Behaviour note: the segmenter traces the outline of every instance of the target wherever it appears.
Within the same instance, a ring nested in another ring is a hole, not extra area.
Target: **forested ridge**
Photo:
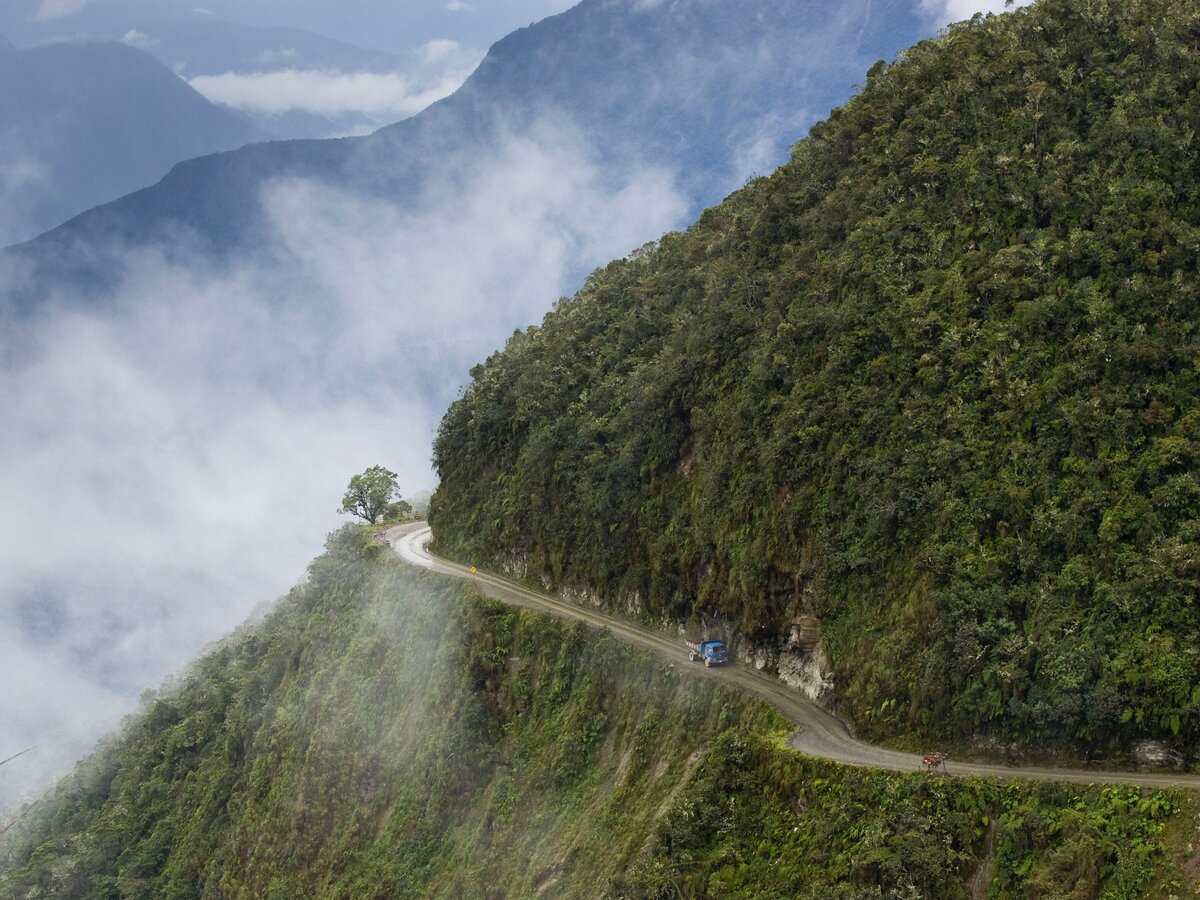
[[[656,660],[587,630],[483,600],[452,581],[420,574],[385,552],[366,529],[350,526],[332,535],[326,553],[311,565],[308,580],[277,604],[261,623],[246,624],[154,696],[0,841],[0,898],[85,898],[528,896],[544,886],[557,896],[595,896],[597,885],[625,870],[652,843],[658,809],[670,805],[707,742],[725,734],[769,733],[780,726],[772,711],[665,668]],[[1127,824],[1149,840],[1178,802],[1168,794],[1146,794],[1155,812],[1126,817]]]
[[[442,481],[430,511],[440,551],[576,594],[584,591],[645,619],[730,627],[746,645],[780,648],[800,615],[818,622],[841,708],[867,736],[917,740],[989,735],[1029,745],[1116,752],[1147,736],[1170,742],[1194,764],[1200,745],[1200,616],[1196,608],[1200,530],[1200,305],[1198,301],[1200,13],[1191,0],[1041,0],[1029,9],[963,24],[870,71],[860,94],[799,143],[788,166],[752,182],[693,225],[596,272],[581,290],[483,364],[441,425],[434,456]],[[594,630],[482,600],[467,587],[408,569],[361,527],[337,530],[301,586],[178,676],[0,837],[0,897],[380,897],[413,896],[1166,897],[1196,888],[1200,841],[1195,799],[1183,793],[884,773],[808,758],[785,748],[786,725],[772,710]]]
[[[1118,751],[1147,736],[1169,741],[1193,760],[1200,749],[1200,536],[1198,316],[1200,12],[1191,0],[1041,0],[1030,8],[957,25],[869,72],[860,93],[796,145],[790,163],[707,211],[695,225],[595,272],[580,291],[471,372],[473,380],[443,420],[434,451],[441,484],[430,511],[439,550],[562,589],[585,590],[654,620],[728,622],[746,643],[780,647],[798,614],[817,616],[842,711],[869,737],[992,735],[1026,744]]]
[[[1158,896],[1195,885],[1196,802],[1180,792],[1012,783],[855,769],[795,754],[782,743],[788,727],[771,709],[595,630],[484,600],[459,583],[415,572],[385,551],[364,527],[337,531],[303,583],[258,622],[245,625],[178,676],[0,838],[0,898],[109,898],[678,897],[967,897],[969,882],[989,887],[993,897]]]

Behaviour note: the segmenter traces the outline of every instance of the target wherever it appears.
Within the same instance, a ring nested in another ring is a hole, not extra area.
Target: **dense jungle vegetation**
[[[771,710],[596,632],[480,599],[459,584],[416,573],[387,554],[360,528],[336,532],[308,578],[259,623],[241,628],[155,697],[0,842],[0,896],[7,898],[401,897],[610,896],[966,897],[968,880],[990,883],[993,897],[1154,896],[1189,884],[1185,842],[1198,839],[1194,801],[1170,792],[1015,785],[849,769],[799,756],[783,747],[784,725]]]
[[[1030,744],[1117,751],[1146,736],[1168,741],[1194,761],[1200,748],[1200,357],[1197,261],[1200,253],[1200,8],[1191,0],[1042,0],[1027,9],[961,24],[870,71],[859,94],[796,146],[790,163],[707,211],[695,225],[595,272],[580,291],[481,365],[442,423],[434,454],[441,481],[429,515],[442,551],[560,588],[584,589],[654,619],[723,618],[749,642],[778,643],[800,610],[818,613],[843,710],[873,737],[993,735]]]

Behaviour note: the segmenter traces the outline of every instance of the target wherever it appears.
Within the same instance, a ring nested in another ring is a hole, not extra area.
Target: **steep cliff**
[[[750,652],[779,655],[817,634],[842,708],[867,734],[976,735],[1117,751],[1145,738],[1165,739],[1193,761],[1200,748],[1200,535],[1198,313],[1200,13],[1190,1],[1042,2],[1020,12],[966,22],[870,71],[863,91],[796,146],[791,162],[706,212],[693,227],[595,272],[581,291],[472,372],[474,381],[444,419],[434,452],[442,483],[429,514],[440,546],[656,619],[723,623]]]

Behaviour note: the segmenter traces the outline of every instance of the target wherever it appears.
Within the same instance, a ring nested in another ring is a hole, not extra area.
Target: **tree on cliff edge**
[[[371,524],[377,524],[382,518],[399,517],[411,513],[411,506],[400,498],[396,473],[381,466],[372,466],[362,473],[351,478],[339,511],[359,517]]]

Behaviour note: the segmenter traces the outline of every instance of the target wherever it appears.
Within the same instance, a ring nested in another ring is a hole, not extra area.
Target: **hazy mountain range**
[[[12,242],[29,238],[93,206],[107,202],[159,180],[178,160],[241,146],[256,137],[256,130],[242,117],[212,104],[149,55],[119,43],[65,43],[0,53],[0,240]]]
[[[572,0],[507,0],[503,3],[450,3],[445,0],[337,0],[212,0],[199,4],[192,0],[8,0],[0,6],[0,31],[21,47],[68,39],[120,38],[133,28],[168,42],[154,25],[165,20],[197,21],[201,16],[218,22],[259,30],[259,34],[306,34],[304,47],[297,46],[309,62],[318,62],[305,50],[320,40],[332,54],[337,43],[367,55],[378,51],[398,58],[433,40],[450,40],[482,50],[510,31],[569,8]],[[332,56],[325,61],[344,67],[360,63]],[[202,36],[183,36],[181,43],[193,48]],[[172,66],[184,57],[167,61]]]
[[[384,35],[370,34],[370,48],[303,29],[266,23],[254,4],[207,8],[164,0],[108,0],[102,3],[22,3],[16,0],[0,12],[0,32],[7,32],[22,47],[68,42],[118,41],[148,52],[211,100],[247,116],[265,136],[282,139],[365,134],[409,116],[458,87],[483,55],[485,45],[508,29],[496,27],[485,41],[478,41],[478,11],[456,15],[442,11],[440,27],[405,29],[403,34],[385,36],[391,50],[377,49]],[[402,21],[417,14],[408,4],[387,18]],[[339,21],[352,26],[356,14],[353,3],[345,9]],[[293,9],[294,21],[304,21],[301,9]]]
[[[260,199],[271,184],[288,179],[311,179],[368,197],[408,205],[418,204],[431,183],[461,185],[508,140],[542,130],[570,131],[591,160],[615,175],[644,165],[668,170],[685,196],[689,214],[719,199],[751,173],[768,171],[785,159],[787,150],[806,125],[846,97],[869,63],[918,38],[927,24],[906,1],[846,3],[832,13],[821,3],[797,0],[756,8],[728,0],[688,4],[614,4],[592,0],[499,41],[459,91],[414,117],[366,137],[333,141],[264,143],[178,165],[161,183],[81,216],[23,249],[21,255],[35,266],[38,293],[70,271],[73,282],[102,287],[111,284],[113,247],[118,258],[132,245],[158,244],[185,231],[197,246],[222,253],[261,246],[270,236],[270,222]]]

